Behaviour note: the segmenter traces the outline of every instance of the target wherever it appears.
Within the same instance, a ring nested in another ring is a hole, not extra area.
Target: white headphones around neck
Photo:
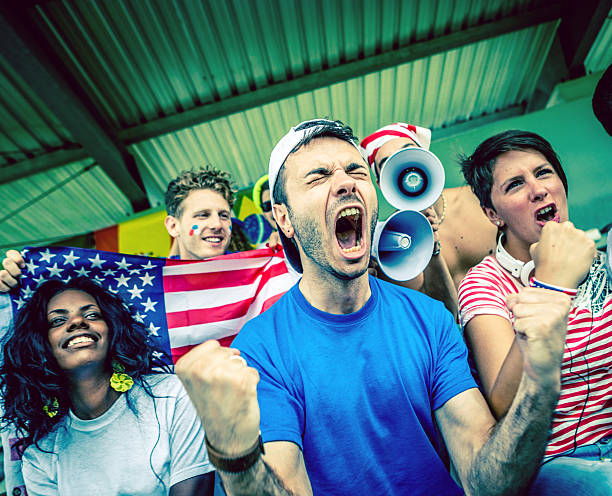
[[[510,272],[515,278],[520,279],[524,286],[529,286],[529,277],[535,266],[533,259],[528,262],[523,262],[512,257],[504,248],[502,242],[504,234],[503,232],[499,238],[497,245],[495,256],[498,262],[502,267]]]

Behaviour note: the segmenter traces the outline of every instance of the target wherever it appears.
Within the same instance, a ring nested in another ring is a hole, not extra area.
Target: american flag
[[[18,291],[11,292],[11,305],[4,305],[4,312],[17,312],[33,294],[37,286],[47,279],[61,279],[66,281],[79,276],[88,277],[124,299],[135,319],[144,325],[160,350],[160,357],[165,352],[175,362],[192,347],[208,339],[216,339],[227,347],[247,320],[265,311],[297,281],[297,276],[288,271],[282,250],[269,248],[237,253],[200,261],[187,261],[120,254],[87,249],[57,247],[27,248],[22,252],[26,263]],[[9,320],[3,314],[0,303],[0,321],[6,324]]]

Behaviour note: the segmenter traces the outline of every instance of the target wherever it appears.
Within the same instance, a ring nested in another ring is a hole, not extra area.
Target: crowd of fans
[[[379,213],[375,185],[389,156],[407,147],[430,148],[430,131],[400,122],[379,129],[358,143],[350,127],[338,121],[318,119],[295,125],[271,152],[268,174],[257,183],[252,196],[272,234],[260,246],[282,246],[290,268],[301,276],[298,283],[267,311],[246,323],[230,349],[209,340],[179,359],[173,375],[159,365],[145,331],[119,299],[88,279],[43,282],[21,309],[3,344],[0,371],[2,422],[20,440],[8,447],[23,455],[22,472],[28,495],[89,494],[272,494],[455,494],[610,495],[612,482],[612,280],[605,255],[570,221],[567,204],[568,182],[556,152],[541,135],[512,129],[490,137],[459,161],[468,187],[447,188],[426,214],[436,236],[430,265],[416,279],[399,284],[371,265],[371,242]],[[209,167],[180,174],[167,188],[165,225],[174,242],[170,256],[184,260],[201,260],[251,248],[249,241],[232,227],[233,185],[228,173]],[[0,275],[0,291],[16,289],[26,262],[19,252],[8,251]]]

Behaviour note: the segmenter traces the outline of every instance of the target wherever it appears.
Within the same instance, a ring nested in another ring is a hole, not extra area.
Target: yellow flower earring
[[[55,396],[53,399],[48,401],[46,405],[43,406],[43,409],[47,415],[51,418],[52,418],[57,415],[59,408],[59,404],[58,400]]]
[[[112,363],[113,373],[110,379],[110,385],[115,391],[120,392],[125,392],[131,389],[134,383],[133,379],[129,375],[125,373],[125,367],[115,360],[113,360]]]

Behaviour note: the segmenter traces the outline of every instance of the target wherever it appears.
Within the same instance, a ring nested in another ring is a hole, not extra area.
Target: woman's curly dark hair
[[[134,320],[123,300],[107,291],[96,283],[84,277],[79,277],[66,282],[51,280],[40,285],[31,298],[18,313],[13,326],[7,336],[3,350],[0,368],[0,392],[2,396],[3,414],[1,420],[4,426],[12,425],[22,439],[20,449],[24,449],[34,443],[40,449],[39,442],[49,433],[68,412],[70,401],[67,391],[67,381],[50,348],[48,337],[49,325],[47,317],[47,304],[54,296],[66,290],[80,290],[92,296],[97,302],[109,330],[109,347],[106,361],[110,372],[112,359],[123,365],[127,374],[149,392],[149,388],[143,381],[143,376],[152,373],[154,368],[163,365],[153,354],[155,350],[143,325]],[[56,415],[51,418],[42,408],[51,403],[55,397],[58,401],[59,409]]]

